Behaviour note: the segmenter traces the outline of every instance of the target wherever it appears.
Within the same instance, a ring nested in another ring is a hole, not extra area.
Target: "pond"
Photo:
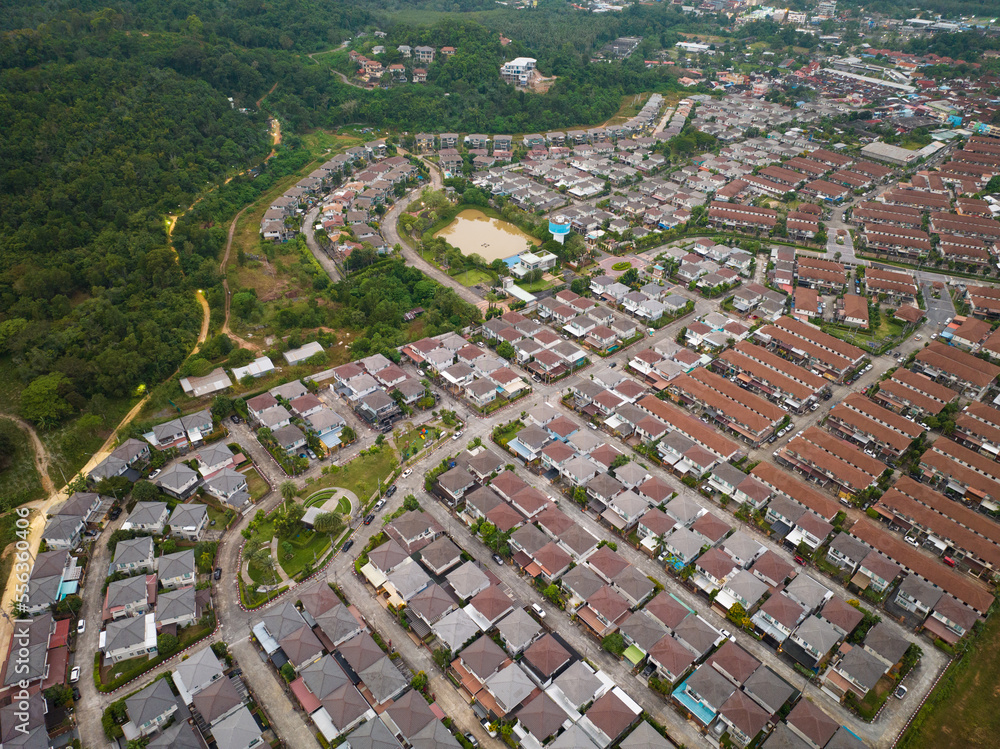
[[[539,245],[539,241],[507,221],[491,218],[479,210],[467,209],[460,212],[450,224],[438,232],[435,236],[443,238],[466,255],[477,254],[489,263],[497,259],[506,259],[524,252],[531,245]]]

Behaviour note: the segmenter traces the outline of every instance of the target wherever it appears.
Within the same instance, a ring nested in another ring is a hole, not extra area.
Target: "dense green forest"
[[[677,39],[677,30],[712,31],[715,19],[690,19],[668,4],[637,6],[614,16],[574,12],[554,1],[530,11],[492,10],[414,28],[373,7],[334,0],[172,0],[79,0],[74,2],[29,0],[8,8],[0,24],[0,352],[20,380],[22,414],[43,425],[56,424],[82,412],[99,413],[109,400],[119,400],[172,374],[192,346],[201,316],[192,291],[202,287],[215,309],[220,305],[218,261],[226,221],[279,177],[303,167],[309,156],[296,149],[294,136],[256,180],[241,178],[212,193],[223,178],[260,163],[268,149],[266,116],[278,116],[287,134],[357,122],[397,128],[515,133],[601,123],[616,112],[625,94],[676,89],[677,71],[644,68],[642,55]],[[430,66],[428,85],[366,91],[343,84],[325,62],[315,62],[302,53],[328,49],[355,33],[379,27],[387,32],[386,44],[454,45],[459,52]],[[469,313],[447,297],[435,301],[410,289],[388,313],[368,310],[374,320],[389,319],[386,330],[366,330],[378,346],[398,334],[399,308],[420,305],[436,310],[424,320],[430,329],[467,322]],[[496,71],[503,61],[521,53],[538,57],[543,72],[558,79],[545,96],[517,90],[500,82]],[[595,48],[621,34],[644,34],[645,45],[625,64],[590,63]],[[209,197],[177,225],[171,248],[164,220],[206,193]],[[277,84],[262,111],[255,104]],[[505,49],[498,40],[501,32],[515,40]],[[403,285],[428,280],[397,277]]]

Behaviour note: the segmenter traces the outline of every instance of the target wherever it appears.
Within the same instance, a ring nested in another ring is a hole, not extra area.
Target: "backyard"
[[[488,272],[478,269],[471,269],[458,274],[452,277],[458,282],[464,286],[471,287],[481,284],[486,285],[493,285],[493,276]]]
[[[994,739],[1000,732],[1000,712],[997,708],[997,686],[1000,682],[1000,650],[995,646],[1000,634],[1000,617],[990,616],[983,629],[974,639],[964,656],[953,664],[928,698],[898,745],[899,749],[921,749],[928,746],[937,749],[961,749],[994,746]]]

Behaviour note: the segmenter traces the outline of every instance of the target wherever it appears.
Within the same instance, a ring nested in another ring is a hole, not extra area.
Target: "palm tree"
[[[285,501],[291,501],[296,496],[298,489],[294,482],[290,481],[285,481],[280,486],[280,492]]]

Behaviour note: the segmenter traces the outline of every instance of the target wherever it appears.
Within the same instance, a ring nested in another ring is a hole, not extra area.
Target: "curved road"
[[[418,186],[399,199],[383,216],[380,225],[385,238],[389,245],[401,247],[402,255],[410,265],[417,268],[441,284],[451,288],[464,300],[477,307],[485,306],[485,300],[460,283],[436,266],[427,261],[400,236],[398,222],[408,204],[419,196],[424,186]],[[430,175],[430,188],[437,190],[443,189],[443,180],[437,166],[418,156],[420,160],[428,167]],[[408,153],[402,149],[398,149],[401,154]]]

